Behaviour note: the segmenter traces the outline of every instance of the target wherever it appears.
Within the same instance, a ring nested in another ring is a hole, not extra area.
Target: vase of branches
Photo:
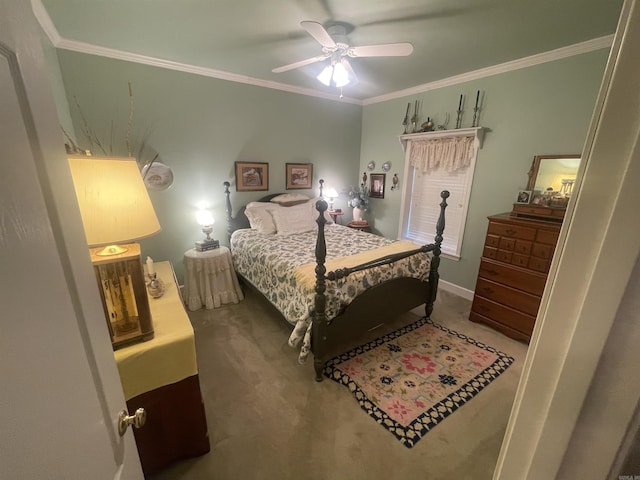
[[[358,189],[350,188],[348,205],[353,208],[353,221],[364,221],[364,213],[368,207],[369,198],[369,194],[367,186],[363,183],[361,183]]]

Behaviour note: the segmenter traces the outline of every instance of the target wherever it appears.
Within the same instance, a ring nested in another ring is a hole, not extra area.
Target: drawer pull
[[[509,235],[515,235],[517,232],[517,230],[509,229],[508,228],[505,232]]]
[[[479,305],[477,308],[482,311],[486,311],[490,310],[490,308],[484,305]]]
[[[495,292],[492,288],[488,287],[481,288],[482,292],[489,294],[489,295],[495,293]]]
[[[486,272],[487,273],[490,275],[498,275],[499,273],[499,272],[493,269],[487,269]]]

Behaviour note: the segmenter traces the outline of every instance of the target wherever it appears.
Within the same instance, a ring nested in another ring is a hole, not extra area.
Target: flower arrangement
[[[358,189],[351,187],[349,194],[350,198],[347,203],[350,207],[356,208],[360,208],[361,210],[366,211],[368,207],[369,201],[369,192],[367,186],[363,183],[361,183]]]

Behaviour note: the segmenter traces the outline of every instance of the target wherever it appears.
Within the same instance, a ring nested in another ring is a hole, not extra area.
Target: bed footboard
[[[317,201],[316,208],[319,213],[317,221],[319,229],[316,244],[316,265],[315,306],[313,314],[312,339],[312,350],[314,357],[315,381],[322,381],[322,370],[329,354],[339,343],[354,338],[375,326],[370,324],[374,318],[410,310],[424,303],[426,317],[431,315],[436,298],[439,279],[438,269],[440,264],[441,246],[445,224],[445,210],[447,206],[448,191],[441,191],[440,215],[436,225],[435,242],[411,251],[389,255],[354,267],[339,269],[327,274],[325,265],[326,257],[326,246],[324,232],[325,221],[324,213],[327,209],[327,203],[323,200]],[[423,282],[417,279],[401,278],[389,281],[368,290],[354,300],[344,312],[329,323],[326,316],[326,280],[334,280],[343,278],[355,272],[389,264],[423,252],[432,252],[428,282]],[[322,179],[319,189],[322,193]],[[391,297],[394,301],[388,302]]]

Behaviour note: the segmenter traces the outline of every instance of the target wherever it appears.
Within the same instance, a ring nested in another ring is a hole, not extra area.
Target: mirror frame
[[[536,189],[535,188],[538,172],[540,167],[540,162],[547,159],[574,158],[581,158],[581,155],[577,154],[571,154],[567,155],[540,155],[534,156],[528,175],[529,178],[526,190],[532,191]]]

